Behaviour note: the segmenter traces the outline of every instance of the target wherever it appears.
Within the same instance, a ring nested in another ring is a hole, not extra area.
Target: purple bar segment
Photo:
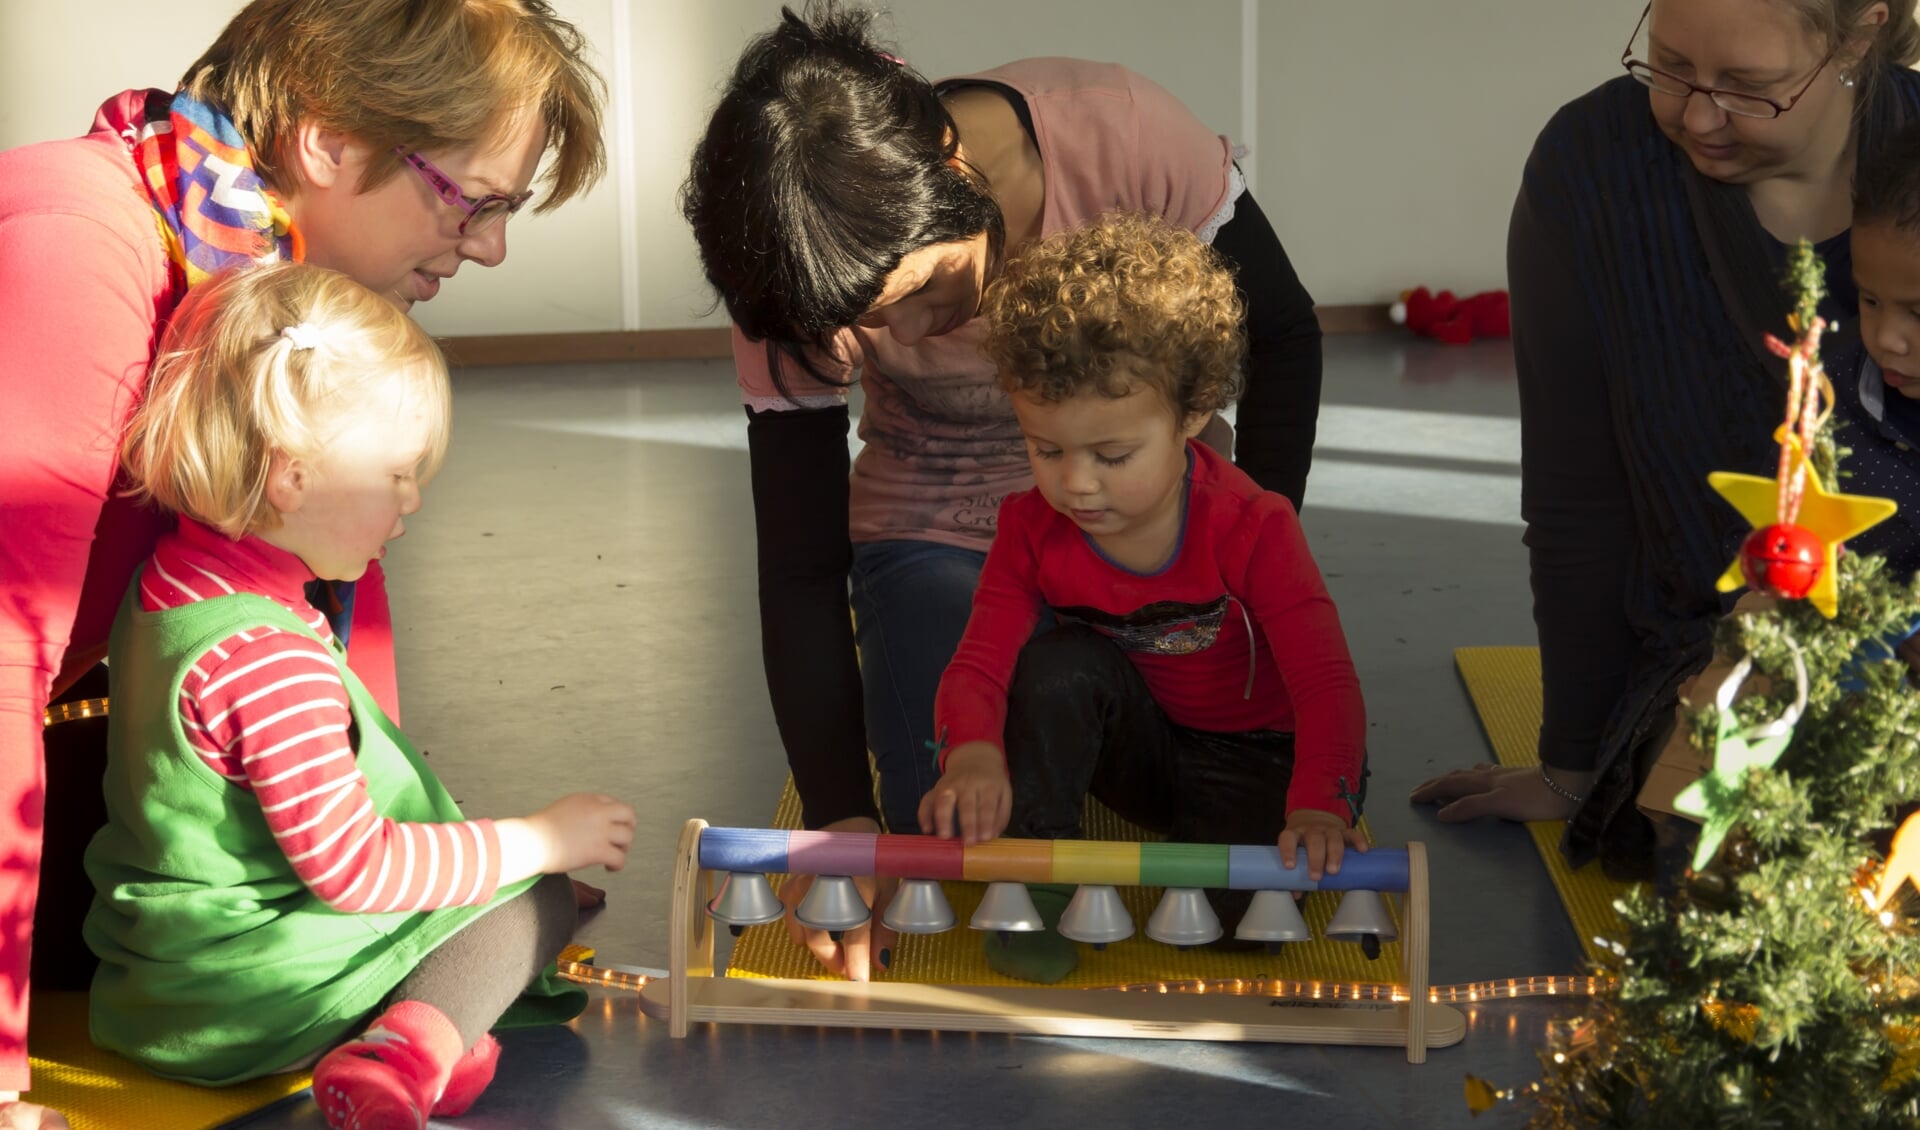
[[[872,876],[875,871],[877,834],[856,832],[793,831],[788,833],[789,871],[798,874],[853,876]]]

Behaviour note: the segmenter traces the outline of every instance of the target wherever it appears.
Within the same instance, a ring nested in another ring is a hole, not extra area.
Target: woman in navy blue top
[[[1905,68],[1920,55],[1913,0],[1654,0],[1621,59],[1629,72],[1562,108],[1542,133],[1528,162],[1509,231],[1508,268],[1523,430],[1522,499],[1545,691],[1539,770],[1481,766],[1440,776],[1414,790],[1415,801],[1449,801],[1440,818],[1569,819],[1563,849],[1576,865],[1597,856],[1616,874],[1647,874],[1652,831],[1632,800],[1672,718],[1679,684],[1706,664],[1715,622],[1732,604],[1714,585],[1748,531],[1742,517],[1707,487],[1708,472],[1721,469],[1771,475],[1778,452],[1771,437],[1784,405],[1785,364],[1764,350],[1763,333],[1785,334],[1790,297],[1780,285],[1788,246],[1811,238],[1828,265],[1827,319],[1852,321],[1855,305],[1846,237],[1856,159],[1920,109],[1920,76]]]

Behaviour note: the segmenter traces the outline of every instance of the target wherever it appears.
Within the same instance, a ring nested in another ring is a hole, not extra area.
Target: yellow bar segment
[[[1141,843],[1135,842],[1061,840],[1054,843],[1053,881],[1061,884],[1124,886],[1138,885],[1141,865]]]
[[[1055,842],[1046,840],[1001,839],[967,846],[963,849],[963,878],[970,881],[1054,882],[1054,862]]]

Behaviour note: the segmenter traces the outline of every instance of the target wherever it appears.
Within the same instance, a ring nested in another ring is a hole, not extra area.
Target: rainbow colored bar
[[[1072,884],[1252,889],[1405,891],[1408,886],[1408,855],[1405,849],[1373,848],[1366,852],[1346,851],[1339,874],[1328,874],[1316,882],[1308,878],[1304,850],[1293,868],[1283,868],[1277,846],[1256,846],[1092,841],[1000,839],[967,846],[957,839],[885,834],[708,827],[700,834],[699,865],[709,871],[796,873],[947,880],[1038,882]]]

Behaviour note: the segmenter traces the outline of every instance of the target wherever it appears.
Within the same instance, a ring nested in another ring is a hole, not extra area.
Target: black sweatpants
[[[1275,843],[1285,826],[1286,797],[1294,766],[1294,736],[1274,730],[1227,734],[1174,725],[1154,699],[1139,671],[1115,642],[1087,627],[1069,624],[1038,635],[1022,649],[1010,689],[1005,741],[1014,798],[1008,836],[1043,839],[1080,838],[1084,798],[1090,794],[1124,818],[1175,842],[1262,845]],[[1230,936],[1250,900],[1252,891],[1208,891],[1208,895]],[[1364,798],[1366,772],[1352,788]]]

